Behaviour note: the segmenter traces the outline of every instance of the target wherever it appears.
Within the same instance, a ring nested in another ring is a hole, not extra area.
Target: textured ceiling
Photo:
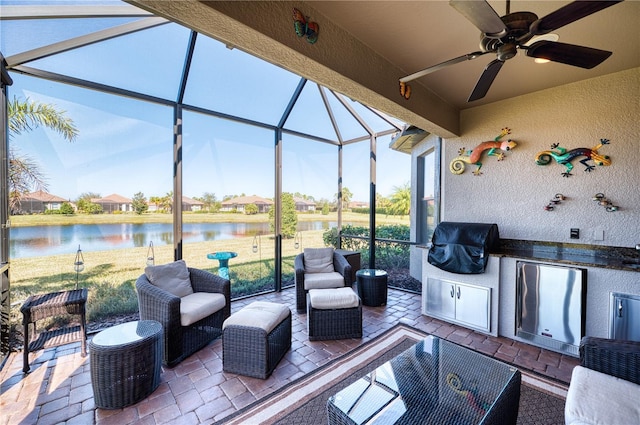
[[[476,59],[456,64],[418,79],[410,83],[424,85],[444,100],[460,109],[471,107],[640,66],[640,0],[627,0],[556,30],[560,42],[612,51],[613,55],[600,65],[590,70],[557,63],[537,64],[522,51],[505,63],[485,98],[467,104],[467,99],[486,65],[496,57],[492,54],[487,54]],[[308,3],[321,15],[311,17],[321,22],[325,18],[339,26],[405,72],[401,77],[450,59],[479,50],[480,31],[444,0],[426,1],[313,1]],[[569,3],[565,1],[513,1],[510,6],[511,12],[528,11],[542,17]],[[505,14],[507,1],[488,1],[500,16]]]

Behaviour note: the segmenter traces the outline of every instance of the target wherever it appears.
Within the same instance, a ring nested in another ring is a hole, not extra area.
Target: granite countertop
[[[493,254],[541,261],[550,261],[567,264],[633,271],[640,272],[640,253],[633,248],[600,246],[577,244],[535,241],[525,241],[505,239],[501,239],[499,251]]]
[[[640,272],[640,253],[634,248],[602,246],[553,242],[500,239],[500,247],[496,252],[492,252],[491,255],[520,258],[535,261],[545,261],[572,265],[596,267],[620,270]],[[418,246],[428,250],[431,244]]]

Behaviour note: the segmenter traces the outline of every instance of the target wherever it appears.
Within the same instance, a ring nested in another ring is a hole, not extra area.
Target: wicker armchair
[[[581,366],[626,380],[640,385],[640,342],[591,337],[584,337],[581,341],[579,349],[580,353]]]
[[[296,308],[299,313],[306,313],[307,309],[307,293],[309,289],[322,288],[351,287],[353,283],[352,279],[351,266],[343,255],[333,251],[333,272],[327,274],[327,276],[334,275],[331,279],[335,281],[335,273],[338,273],[340,282],[326,285],[317,280],[324,273],[313,273],[313,278],[316,283],[311,285],[305,285],[305,276],[309,274],[305,269],[305,261],[304,252],[297,255],[294,260],[296,296]],[[305,251],[309,251],[308,247]]]
[[[230,316],[231,303],[230,296],[230,281],[201,269],[188,268],[192,288],[195,293],[203,292],[224,294],[226,305],[214,313],[187,326],[182,326],[180,306],[182,299],[152,284],[145,273],[136,280],[136,286],[141,320],[157,320],[163,327],[163,363],[168,366],[174,366],[187,357],[197,351],[222,334],[222,327],[224,320]]]

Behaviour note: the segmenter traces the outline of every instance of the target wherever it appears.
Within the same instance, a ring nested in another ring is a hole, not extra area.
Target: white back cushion
[[[194,293],[190,281],[190,275],[184,260],[179,260],[174,262],[163,265],[153,266],[149,266],[145,268],[145,273],[150,282],[154,285],[181,298],[185,296]]]
[[[333,254],[334,250],[331,246],[327,248],[304,248],[304,261],[305,273],[325,273],[334,272],[333,261]]]

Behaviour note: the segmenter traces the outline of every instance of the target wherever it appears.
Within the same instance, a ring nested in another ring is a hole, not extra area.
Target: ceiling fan
[[[595,67],[608,58],[613,52],[588,47],[552,41],[543,35],[618,3],[623,0],[591,1],[574,1],[541,18],[531,12],[518,12],[510,13],[510,0],[507,0],[506,15],[501,17],[495,11],[485,0],[450,0],[450,5],[463,15],[481,31],[480,50],[457,57],[427,68],[400,79],[400,93],[407,98],[410,94],[410,87],[405,83],[446,67],[493,52],[497,57],[486,66],[467,101],[471,102],[483,98],[487,93],[498,73],[506,61],[514,57],[519,49],[525,50],[528,56],[588,69]]]

